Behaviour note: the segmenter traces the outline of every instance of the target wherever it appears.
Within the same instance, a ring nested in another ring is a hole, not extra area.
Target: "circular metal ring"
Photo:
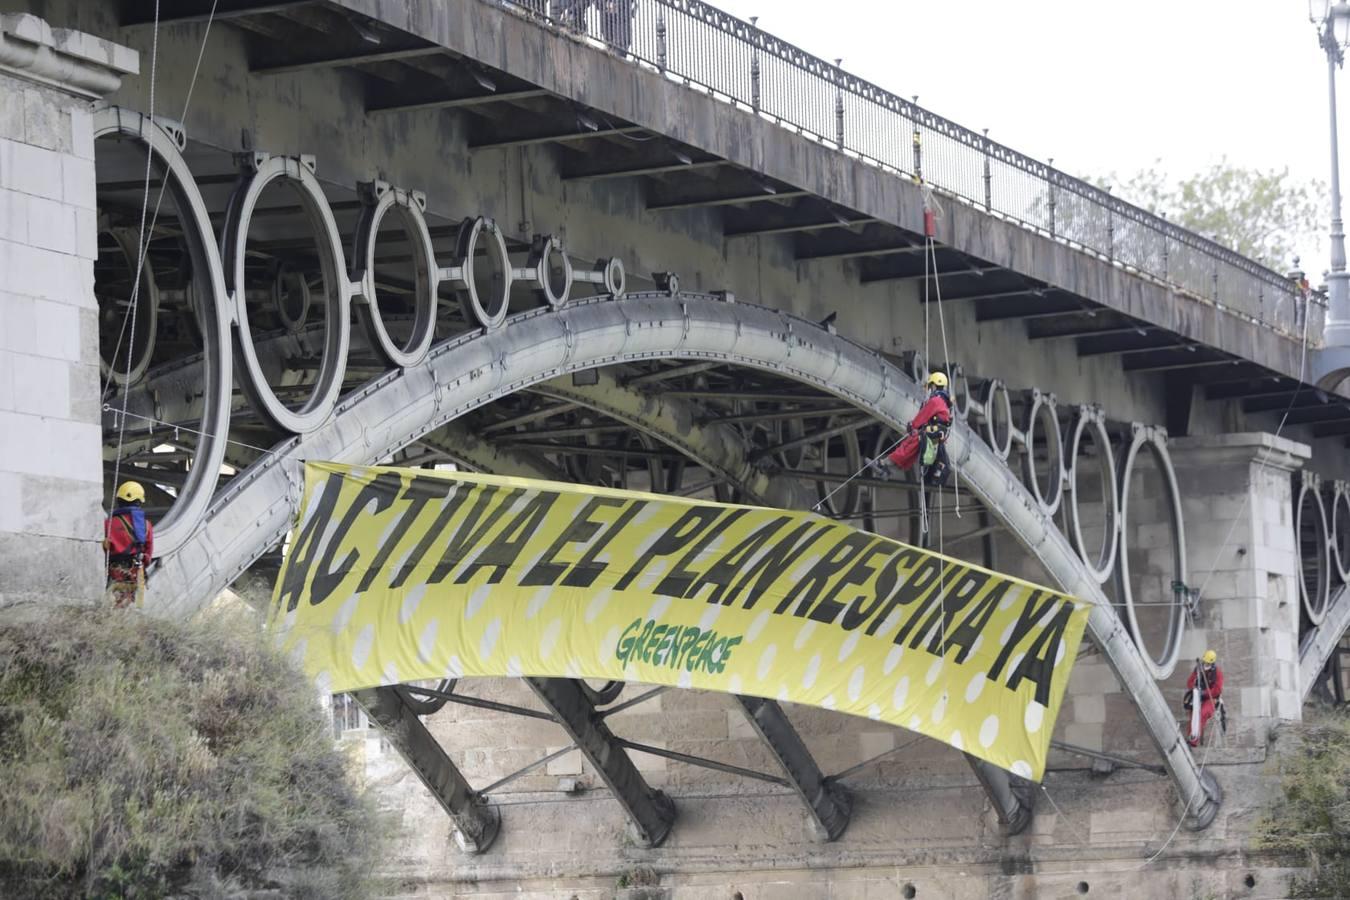
[[[626,273],[622,260],[616,257],[597,260],[595,268],[603,273],[603,293],[607,293],[616,299],[621,298],[626,292]]]
[[[126,334],[129,343],[134,343],[133,352],[137,355],[130,367],[114,365],[121,346],[112,347],[112,359],[104,359],[100,340],[100,370],[103,378],[120,387],[134,386],[141,381],[150,365],[156,343],[160,297],[151,258],[147,252],[140,266],[140,288],[137,294],[137,320],[146,322],[144,334],[136,334],[136,323],[132,323]],[[107,228],[105,232],[112,237],[128,266],[130,277],[135,278],[139,253],[137,232],[132,228]],[[118,335],[122,335],[124,318],[120,310],[114,310]],[[100,307],[100,319],[103,312]]]
[[[1188,583],[1183,512],[1179,488],[1166,446],[1166,436],[1160,429],[1135,425],[1132,439],[1126,452],[1119,461],[1118,489],[1120,512],[1120,533],[1116,572],[1117,595],[1125,609],[1129,627],[1141,656],[1156,679],[1164,679],[1170,676],[1176,664],[1185,627],[1185,611],[1175,592],[1168,609],[1167,635],[1162,653],[1155,655],[1150,652],[1145,641],[1135,607],[1131,584],[1127,534],[1130,484],[1137,454],[1146,447],[1153,454],[1167,492],[1173,528],[1173,582]]]
[[[1120,509],[1116,484],[1116,470],[1111,442],[1100,410],[1094,407],[1079,406],[1068,449],[1068,485],[1072,495],[1071,501],[1065,505],[1069,535],[1078,554],[1087,569],[1099,583],[1106,583],[1114,568],[1119,542]],[[1098,449],[1098,465],[1104,505],[1103,542],[1096,555],[1089,552],[1084,537],[1084,526],[1078,482],[1078,468],[1084,437],[1089,430]]]
[[[985,431],[986,441],[1000,459],[1006,463],[1010,455],[1013,441],[1013,419],[1010,396],[1006,386],[1001,379],[993,379],[985,384],[983,403],[985,408]],[[997,433],[997,416],[996,404],[1001,405],[1006,428],[1004,439],[1000,443]]]
[[[972,396],[970,381],[961,364],[953,363],[949,374],[950,390],[954,414],[957,420],[964,421],[968,418]]]
[[[929,372],[929,365],[925,354],[920,351],[915,351],[910,360],[910,373],[916,384],[922,387],[926,382]]]
[[[847,516],[857,513],[859,509],[862,489],[856,482],[850,483],[840,491],[830,494],[838,486],[817,480],[817,490],[822,506],[830,515]],[[848,473],[858,472],[862,467],[861,453],[857,430],[853,429],[837,436],[843,440],[845,455],[845,468]],[[823,439],[819,446],[821,450],[820,472],[829,473],[829,453],[830,445],[834,437]],[[826,423],[826,428],[831,428],[835,420],[832,416]],[[842,506],[838,500],[842,494]]]
[[[1063,494],[1064,472],[1063,437],[1059,427],[1056,403],[1053,395],[1045,395],[1033,389],[1024,419],[1025,449],[1024,458],[1024,481],[1044,513],[1052,516],[1059,510]],[[1037,466],[1034,451],[1038,420],[1046,416],[1053,427],[1048,429],[1047,437],[1050,467],[1052,471],[1047,473],[1049,497],[1042,489],[1036,471]]]
[[[552,309],[559,309],[568,302],[573,285],[574,272],[572,264],[559,239],[553,235],[536,236],[532,246],[528,265],[536,270],[538,274],[536,293]],[[561,285],[554,284],[554,266],[559,267]]]
[[[1321,493],[1312,479],[1301,478],[1295,508],[1295,537],[1300,563],[1299,593],[1304,609],[1313,625],[1319,625],[1325,620],[1330,593],[1328,524],[1325,507],[1322,501]],[[1304,554],[1304,511],[1309,502],[1317,512],[1310,523],[1315,532],[1312,542],[1315,546],[1316,560],[1309,560]],[[1307,574],[1310,562],[1314,563],[1316,584],[1315,595],[1309,589]]]
[[[107,107],[94,112],[93,131],[95,140],[118,134],[145,144],[164,166],[164,188],[174,207],[191,262],[191,286],[198,328],[203,337],[203,408],[197,450],[173,505],[155,524],[156,553],[167,556],[177,550],[197,527],[213,496],[227,445],[233,375],[230,336],[230,319],[222,265],[206,204],[181,152],[181,134],[172,134],[144,115],[116,107]]]
[[[607,681],[599,688],[594,688],[585,680],[580,679],[576,682],[583,692],[593,705],[598,706],[606,705],[617,700],[624,688],[626,683],[622,681]]]
[[[806,435],[804,419],[800,418],[784,419],[778,423],[776,430],[777,437],[780,444],[798,440]],[[779,463],[785,468],[791,470],[800,469],[805,458],[806,444],[799,444],[777,454]]]
[[[921,546],[924,539],[918,499],[921,488],[921,481],[917,466],[906,469],[893,469],[890,475],[890,481],[899,485],[909,485],[893,492],[902,498],[908,511],[898,512],[896,517],[908,522],[909,534],[907,542],[915,546]],[[891,433],[884,427],[879,429],[876,437],[872,457],[877,458],[895,449],[900,441],[891,439]],[[869,486],[871,509],[874,513],[879,508],[877,495],[883,488]]]
[[[458,234],[456,252],[462,272],[460,298],[466,320],[489,330],[499,327],[507,316],[512,279],[512,272],[504,237],[493,219],[481,217],[463,219]],[[480,239],[484,241],[487,255],[495,258],[501,283],[488,306],[483,303],[474,272],[475,261]]]
[[[308,283],[301,273],[295,271],[289,262],[283,262],[278,268],[273,280],[272,295],[273,304],[288,333],[297,334],[302,331],[306,323],[311,303],[311,293]],[[298,294],[299,301],[297,305],[290,304],[292,285]]]
[[[418,365],[426,356],[433,341],[436,323],[437,293],[440,276],[429,231],[418,195],[384,185],[374,185],[370,189],[376,199],[364,206],[357,227],[357,239],[353,265],[364,265],[364,271],[353,274],[353,282],[360,283],[363,302],[357,305],[358,314],[372,346],[385,361],[394,366],[406,368]],[[402,226],[412,250],[412,263],[414,271],[414,312],[412,329],[406,341],[400,345],[390,335],[379,306],[378,289],[375,283],[375,251],[380,227],[385,216],[392,211]]]
[[[241,182],[228,203],[224,233],[224,258],[228,289],[232,292],[237,330],[236,345],[247,376],[242,382],[251,404],[267,421],[283,431],[304,434],[318,428],[332,412],[342,388],[350,339],[349,307],[351,290],[340,235],[330,206],[315,175],[301,159],[290,157],[259,157],[255,158],[255,171]],[[293,187],[312,226],[317,226],[315,241],[324,280],[324,349],[312,394],[297,411],[286,406],[268,383],[254,345],[246,304],[245,267],[249,225],[261,194],[269,184],[281,180]]]
[[[1343,583],[1350,584],[1350,485],[1343,481],[1336,481],[1333,492],[1330,516],[1332,556],[1335,562],[1338,576]]]

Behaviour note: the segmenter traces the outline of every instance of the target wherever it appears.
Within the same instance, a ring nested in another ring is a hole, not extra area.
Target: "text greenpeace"
[[[334,692],[420,679],[469,676],[589,677],[708,689],[819,706],[889,722],[930,736],[1026,777],[1040,779],[1050,736],[1090,608],[1068,596],[808,513],[711,503],[650,494],[464,473],[308,463],[302,506],[276,586],[273,626],[311,674]]]

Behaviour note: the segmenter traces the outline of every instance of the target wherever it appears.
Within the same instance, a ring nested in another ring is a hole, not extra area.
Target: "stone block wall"
[[[0,15],[0,436],[0,602],[0,607],[25,601],[94,600],[102,593],[102,472],[98,306],[94,296],[93,265],[98,253],[92,105],[99,84],[115,86],[121,74],[137,70],[135,53],[77,32],[54,30],[32,15]]]

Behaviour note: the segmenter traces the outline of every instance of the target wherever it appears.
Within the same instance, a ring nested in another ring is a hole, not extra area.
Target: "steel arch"
[[[772,372],[814,386],[860,407],[898,431],[921,405],[919,387],[877,353],[804,320],[778,311],[706,295],[634,294],[620,301],[599,297],[573,303],[557,311],[542,309],[513,316],[499,329],[466,333],[436,346],[420,366],[385,373],[341,401],[334,415],[314,430],[280,443],[221,491],[194,535],[165,566],[157,596],[176,598],[154,610],[162,614],[188,614],[199,608],[283,537],[298,507],[303,457],[355,463],[378,460],[470,410],[540,382],[573,371],[640,359],[714,360]],[[1041,562],[1061,588],[1094,604],[1088,629],[1134,702],[1198,828],[1210,823],[1217,812],[1221,794],[1212,779],[1201,775],[1144,660],[1093,577],[1051,519],[998,456],[963,423],[952,429],[948,450],[964,481]]]

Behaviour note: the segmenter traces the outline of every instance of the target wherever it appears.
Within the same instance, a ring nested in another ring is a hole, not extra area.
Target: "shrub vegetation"
[[[380,859],[387,830],[354,784],[347,759],[333,740],[308,680],[264,641],[255,620],[243,615],[220,615],[190,623],[168,622],[126,612],[66,608],[32,621],[0,621],[0,897],[223,897],[246,896],[362,898],[378,889],[370,874]]]

